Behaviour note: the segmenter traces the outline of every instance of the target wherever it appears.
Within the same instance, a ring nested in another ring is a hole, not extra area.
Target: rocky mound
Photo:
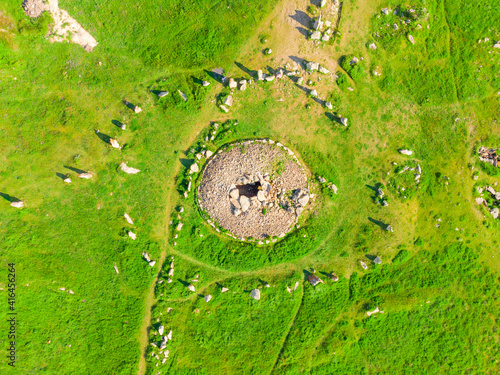
[[[216,223],[230,232],[237,238],[244,240],[251,238],[268,241],[273,237],[283,237],[292,227],[310,199],[306,173],[291,150],[271,140],[254,140],[229,145],[210,159],[204,170],[198,192],[198,201],[200,208],[208,213],[210,225]]]

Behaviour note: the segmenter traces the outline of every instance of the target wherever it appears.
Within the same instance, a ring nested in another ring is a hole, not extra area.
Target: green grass
[[[376,17],[382,7],[400,5],[394,1],[359,4],[344,2],[339,48],[325,47],[324,55],[333,61],[364,57],[357,68],[341,63],[339,78],[309,76],[322,98],[332,101],[335,112],[350,120],[347,129],[330,119],[321,105],[309,99],[288,78],[272,85],[254,81],[244,92],[236,91],[228,116],[215,107],[217,95],[230,93],[204,71],[221,66],[233,77],[249,77],[233,63],[237,61],[252,70],[281,64],[261,55],[261,39],[267,39],[266,48],[281,41],[276,20],[261,22],[276,4],[266,1],[162,1],[158,3],[66,1],[59,3],[100,42],[92,54],[71,43],[50,44],[44,37],[47,18],[29,22],[17,4],[0,2],[0,44],[0,193],[25,200],[24,210],[11,208],[7,199],[0,200],[0,294],[6,297],[7,263],[16,262],[18,321],[18,367],[11,370],[4,355],[0,361],[1,374],[136,374],[145,346],[144,314],[152,310],[148,341],[157,341],[156,331],[160,323],[173,332],[169,360],[159,368],[147,345],[145,373],[205,374],[494,373],[498,365],[498,223],[474,202],[476,185],[500,183],[496,171],[478,163],[473,150],[479,146],[498,147],[497,122],[499,111],[498,53],[478,39],[496,41],[499,5],[493,0],[475,4],[454,0],[412,3],[415,8],[427,7],[429,13],[394,31],[395,15]],[[192,192],[187,200],[181,196],[187,186],[186,167],[205,144],[212,152],[230,141],[267,136],[292,148],[314,176],[322,176],[338,187],[338,193],[313,183],[315,197],[299,227],[282,240],[264,247],[235,241],[214,231],[200,216]],[[397,166],[420,164],[424,172],[417,190],[412,171],[397,175]],[[382,184],[390,206],[374,205],[372,186]],[[115,150],[96,137],[95,130],[117,139],[124,149]],[[138,175],[126,175],[116,169],[122,161],[142,170]],[[313,287],[305,280],[312,267],[325,283]],[[94,172],[92,180],[81,180],[68,167]],[[173,283],[166,283],[171,254],[176,258]],[[7,332],[5,303],[0,309],[0,332]],[[355,23],[361,9],[367,14],[366,30]],[[204,141],[216,122],[221,125],[214,141]],[[136,115],[123,104],[124,100],[140,106],[144,111]],[[157,264],[151,268],[140,256],[145,250]],[[261,287],[261,301],[252,300],[249,290]],[[147,296],[159,271],[161,284],[155,284],[153,302]],[[184,286],[199,274],[195,294]],[[407,198],[401,200],[393,185],[404,185]],[[55,173],[70,174],[73,183],[65,184]],[[410,159],[396,151],[406,147],[415,152]],[[385,312],[367,317],[366,311],[376,306]],[[125,211],[136,221],[132,227],[122,218]],[[381,66],[382,77],[371,76],[373,66]],[[375,223],[391,224],[395,232],[387,232]],[[383,258],[380,267],[369,261],[373,255]],[[155,90],[170,91],[167,97],[157,98]],[[336,283],[326,276],[333,271],[340,277]],[[367,41],[377,43],[377,50],[367,50]],[[128,229],[138,234],[135,242],[127,236]],[[198,80],[210,80],[210,87],[202,88]],[[169,254],[166,264],[158,263],[161,255]],[[298,289],[291,294],[286,291],[298,281]],[[111,121],[127,124],[124,132]],[[178,221],[185,224],[180,232],[174,231]],[[363,271],[358,261],[367,262],[369,270]],[[415,36],[415,46],[408,41],[408,32]],[[214,296],[208,304],[201,298],[207,294]],[[238,51],[258,50],[258,56]],[[188,94],[185,103],[176,91]],[[3,349],[7,340],[2,333],[0,343]]]

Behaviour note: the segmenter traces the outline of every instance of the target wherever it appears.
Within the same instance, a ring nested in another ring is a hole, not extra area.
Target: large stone
[[[238,198],[230,198],[230,201],[233,206],[238,209],[241,209],[241,206],[238,200]]]
[[[376,50],[377,48],[376,44],[375,43],[371,43],[369,46],[370,49],[372,50]]]
[[[262,70],[259,69],[257,73],[258,77],[258,80],[262,81],[265,78]]]
[[[246,212],[250,207],[251,202],[249,198],[245,196],[240,196],[239,201],[239,202],[241,206],[241,210],[244,212]]]
[[[380,11],[385,15],[389,15],[389,11],[388,8],[384,8]]]
[[[480,205],[483,204],[484,200],[483,198],[479,197],[475,199],[476,203]]]
[[[298,199],[298,203],[303,207],[305,207],[309,201],[309,196],[310,195],[306,194],[302,196]]]
[[[88,173],[82,173],[78,174],[78,177],[81,178],[86,179],[90,179],[92,176],[92,174],[87,172]]]
[[[300,77],[298,78],[296,83],[299,85],[302,85],[303,83],[304,78],[302,77]]]
[[[255,299],[256,300],[260,300],[260,289],[253,289],[251,292],[251,297]]]
[[[224,100],[224,105],[231,107],[233,104],[233,99],[232,95],[228,95]]]
[[[321,15],[314,21],[313,25],[313,29],[317,31],[318,30],[322,28],[323,24],[323,22],[321,20]]]
[[[204,298],[205,302],[209,303],[208,302],[212,299],[212,296],[210,295],[206,295]]]
[[[210,84],[210,82],[208,81],[203,81],[202,84],[203,87],[208,87]]]
[[[320,3],[320,8],[322,8],[326,5],[328,0],[321,0]]]
[[[314,31],[311,35],[311,37],[310,35],[311,40],[320,40],[321,38],[321,32],[319,31]]]
[[[125,212],[124,217],[125,217],[127,222],[132,225],[134,224],[134,223],[131,217],[126,213]]]
[[[190,292],[195,292],[195,287],[193,286],[195,285],[189,284],[187,288],[188,288],[188,290],[192,291]]]
[[[308,280],[313,287],[320,283],[324,283],[319,277],[313,274],[311,274],[308,276]]]
[[[136,238],[136,234],[130,231],[129,230],[128,235],[132,240],[135,240]]]
[[[190,166],[190,171],[193,173],[198,173],[199,171],[199,167],[197,163],[196,162],[194,163]]]

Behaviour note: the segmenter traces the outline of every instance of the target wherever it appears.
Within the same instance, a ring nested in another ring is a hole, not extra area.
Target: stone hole
[[[261,185],[260,180],[256,182],[243,185],[236,185],[237,190],[238,189],[240,197],[242,195],[243,195],[249,198],[251,198],[255,196],[257,196],[259,190],[261,190]]]

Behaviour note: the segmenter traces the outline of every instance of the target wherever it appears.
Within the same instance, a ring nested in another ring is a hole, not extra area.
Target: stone
[[[328,0],[321,0],[320,3],[320,8],[323,8],[326,4]]]
[[[381,264],[382,262],[381,258],[377,256],[377,258],[376,256],[373,260],[373,263],[377,264]]]
[[[315,62],[307,62],[306,67],[307,70],[312,70],[310,71],[318,70],[319,66],[319,64]]]
[[[237,82],[232,78],[230,78],[229,81],[228,85],[230,89],[231,87],[232,89],[237,87]]]
[[[379,307],[377,307],[372,311],[368,311],[365,313],[369,316],[371,316],[373,314],[380,312]]]
[[[408,40],[413,44],[415,44],[415,41],[413,36],[409,34],[408,35]]]
[[[257,194],[257,199],[260,201],[265,201],[266,199],[265,193],[261,190],[259,190]]]
[[[132,225],[134,224],[134,223],[130,216],[126,213],[125,212],[124,217],[125,217],[127,222]]]
[[[359,63],[359,59],[358,58],[354,56],[350,62],[348,63],[352,66],[353,66]]]
[[[220,105],[220,108],[226,113],[230,112],[229,111],[229,109],[223,105]]]
[[[241,206],[241,210],[244,212],[246,212],[250,207],[250,205],[251,203],[249,198],[245,196],[240,196],[239,198],[239,202]]]
[[[480,205],[483,204],[484,200],[483,198],[479,197],[475,199],[476,203]]]
[[[167,96],[169,93],[170,92],[165,91],[161,91],[156,95],[160,98]]]
[[[129,174],[136,174],[140,172],[141,170],[130,167],[127,166],[126,163],[121,163],[120,165],[120,169],[126,173]]]
[[[230,201],[233,206],[238,209],[241,209],[241,206],[238,200],[239,196],[238,198],[230,198]]]
[[[348,119],[346,118],[341,118],[340,120],[342,124],[343,125],[347,127],[347,123]]]
[[[331,183],[330,189],[334,191],[334,194],[337,194],[337,189],[336,185],[332,184]]]
[[[179,89],[178,92],[182,99],[186,102],[187,102],[187,95],[181,91]]]
[[[142,110],[139,106],[135,106],[134,108],[134,112],[137,114],[141,112]]]
[[[63,180],[65,183],[71,183],[72,182],[71,178],[68,177]]]
[[[320,183],[325,183],[327,180],[323,177],[319,177],[318,179]]]
[[[294,286],[293,291],[296,291],[299,285],[299,281],[297,281]]]
[[[496,192],[494,195],[494,196],[497,201],[500,201],[500,192]]]
[[[393,25],[393,29],[396,30],[400,29],[399,28],[398,25],[394,23]]]
[[[335,282],[337,282],[339,280],[338,276],[334,275],[336,274],[332,272],[331,276],[330,277],[331,280]]]
[[[313,287],[320,283],[324,283],[319,277],[313,274],[311,274],[308,276],[308,280]]]
[[[187,288],[188,288],[188,290],[192,291],[190,292],[195,292],[195,287],[191,284],[189,284]]]
[[[317,91],[314,89],[310,91],[310,95],[314,97],[317,97],[318,95]]]
[[[391,225],[389,224],[388,224],[385,229],[387,231],[393,232],[393,229]]]
[[[116,262],[114,264],[114,269],[117,274],[119,274],[119,271],[117,267]]]
[[[302,77],[300,77],[298,78],[296,83],[299,85],[302,85],[303,83],[304,78]]]
[[[257,73],[258,77],[258,80],[262,81],[265,78],[262,70],[259,69]]]
[[[310,195],[306,194],[302,196],[298,199],[298,203],[303,207],[305,207],[309,201],[309,196]]]
[[[303,207],[297,207],[295,210],[297,216],[300,216],[303,211]]]
[[[399,152],[399,153],[410,156],[410,154],[411,156],[413,152],[410,150],[405,149],[401,149],[397,151]]]
[[[328,74],[330,71],[324,67],[320,65],[318,69],[319,72],[323,74]]]
[[[389,11],[388,8],[384,8],[380,11],[385,15],[389,15]]]
[[[284,74],[282,69],[278,69],[280,70],[275,74],[275,78],[278,79],[279,79],[283,78]]]
[[[377,48],[376,44],[375,43],[371,43],[369,46],[370,49],[372,50],[376,50]]]
[[[198,173],[199,171],[199,167],[197,163],[195,161],[190,167],[190,171],[193,173]]]
[[[499,213],[500,211],[498,207],[492,208],[490,212],[494,219],[497,219],[499,217]]]
[[[206,302],[208,303],[212,298],[212,296],[211,295],[208,295],[204,296],[205,303]]]
[[[176,228],[177,231],[181,231],[182,227],[183,227],[183,223],[178,223],[177,227]]]
[[[325,107],[331,110],[333,109],[333,106],[331,102],[327,101],[326,103],[325,101]]]
[[[152,261],[151,260],[149,256],[146,252],[143,252],[142,255],[144,259],[148,262]]]
[[[224,100],[224,105],[231,107],[233,104],[233,97],[232,95],[228,95]]]
[[[210,82],[208,81],[203,81],[202,84],[203,87],[208,87],[210,84]]]
[[[132,240],[135,240],[137,236],[136,235],[136,234],[130,231],[129,230],[128,235]]]
[[[240,85],[239,90],[241,91],[245,91],[247,87],[247,86],[246,82],[245,84]]]
[[[313,25],[313,29],[317,31],[317,30],[321,29],[322,25],[323,27],[323,22],[321,20],[321,15],[314,21]]]
[[[213,154],[213,152],[209,150],[207,150],[205,154],[206,158],[210,158]]]
[[[313,31],[315,32],[311,33],[310,39],[313,40],[320,40],[321,38],[321,32],[319,31]]]
[[[147,263],[152,267],[154,266],[156,262],[155,261],[151,261]]]
[[[90,179],[92,176],[92,174],[87,172],[88,173],[82,173],[78,174],[78,177],[81,178],[86,179]]]
[[[24,206],[24,202],[20,201],[14,201],[16,202],[11,202],[10,205],[11,207],[18,208],[23,208]]]
[[[363,269],[366,270],[368,268],[366,264],[367,263],[365,263],[362,261],[360,261],[360,263]]]
[[[221,293],[225,293],[226,292],[230,290],[226,287],[222,287],[221,289]]]
[[[68,290],[68,293],[74,295],[74,292],[72,290]]]
[[[251,292],[251,297],[256,300],[260,300],[260,289],[253,289]]]
[[[240,198],[239,197],[239,190],[237,188],[233,188],[229,193],[230,197],[236,199]]]
[[[265,81],[270,82],[274,81],[275,77],[276,76],[271,75],[266,77],[265,76]]]

